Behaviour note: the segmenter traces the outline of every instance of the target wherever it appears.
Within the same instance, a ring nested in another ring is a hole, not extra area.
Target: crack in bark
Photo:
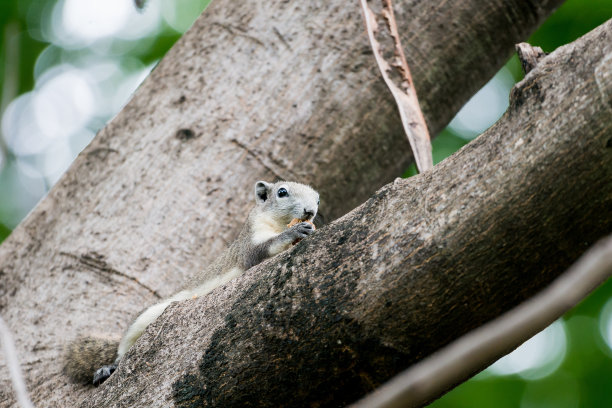
[[[212,25],[217,25],[223,28],[231,34],[235,36],[241,36],[253,41],[258,44],[265,47],[265,43],[261,40],[253,36],[246,34],[246,31],[242,28],[219,22],[213,22]]]
[[[162,299],[162,296],[158,292],[144,284],[134,277],[128,275],[113,268],[104,260],[104,256],[93,252],[83,254],[79,256],[62,250],[59,254],[74,259],[91,270],[117,275],[130,280],[151,293],[158,299]]]
[[[276,27],[272,27],[275,34],[287,49],[291,51],[292,49],[284,37]]]
[[[106,147],[99,147],[87,152],[88,157],[89,156],[95,156],[100,158],[104,161],[110,154],[111,153],[119,153],[119,151],[115,149]]]
[[[229,141],[236,145],[240,148],[244,150],[245,152],[256,160],[269,172],[280,180],[286,179],[279,175],[279,173],[271,168],[270,166],[266,164],[262,158],[254,152],[246,145],[234,138]]]

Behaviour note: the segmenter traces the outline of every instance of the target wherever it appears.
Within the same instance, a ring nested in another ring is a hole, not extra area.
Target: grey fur
[[[94,360],[99,366],[105,365],[95,372],[94,383],[98,385],[107,379],[112,373],[124,354],[139,337],[147,326],[160,315],[171,302],[183,300],[198,296],[202,296],[253,266],[258,264],[264,260],[281,252],[297,241],[306,237],[314,232],[314,227],[306,222],[301,222],[289,228],[286,226],[294,219],[313,221],[317,213],[319,202],[319,194],[307,185],[291,182],[268,183],[264,181],[257,181],[254,189],[256,205],[251,211],[237,239],[210,265],[194,277],[183,290],[163,301],[146,309],[127,330],[119,345],[101,342],[93,338],[82,339],[74,343],[66,356],[65,371],[72,379],[92,378],[91,364],[82,364]],[[89,346],[87,355],[82,353],[83,345],[105,345],[104,349],[99,350],[98,355],[93,356]],[[115,360],[108,358],[117,355]]]
[[[303,184],[292,182],[286,182],[268,183],[264,181],[258,181],[254,187],[256,205],[251,211],[238,237],[222,255],[211,265],[193,279],[188,287],[193,288],[214,277],[222,275],[231,268],[238,267],[245,270],[276,254],[270,252],[270,248],[276,245],[288,245],[313,233],[314,229],[311,225],[305,222],[299,223],[288,229],[285,227],[295,218],[312,221],[318,212],[319,194],[310,187]],[[253,244],[253,238],[261,227],[258,223],[262,216],[270,217],[272,221],[280,231],[276,236],[257,244]],[[285,188],[288,193],[287,197],[279,198],[277,193],[280,188]]]
[[[274,245],[288,245],[296,241],[304,238],[313,233],[314,229],[312,225],[306,222],[302,222],[295,225],[273,238],[260,244],[252,246],[245,252],[243,262],[243,267],[245,270],[258,264],[269,257],[275,255],[270,253],[270,248]]]
[[[64,350],[64,362],[63,371],[74,383],[91,384],[94,371],[101,366],[115,360],[119,343],[119,339],[89,336],[90,337],[79,337],[67,345]]]

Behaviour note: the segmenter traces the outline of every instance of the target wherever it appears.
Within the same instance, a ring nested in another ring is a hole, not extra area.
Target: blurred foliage
[[[528,42],[533,45],[539,46],[546,52],[552,52],[558,47],[571,42],[595,28],[608,20],[612,17],[612,0],[568,0],[532,35]]]
[[[117,96],[127,89],[126,83],[154,65],[180,37],[207,5],[210,0],[150,0],[141,13],[137,13],[132,0],[111,1],[114,7],[118,6],[117,1],[126,1],[122,4],[139,16],[155,9],[160,22],[139,38],[118,34],[100,38],[87,45],[86,41],[70,43],[71,37],[60,38],[56,29],[63,20],[63,7],[71,0],[1,0],[0,8],[0,114],[4,113],[10,102],[23,95],[41,87],[40,81],[49,84],[49,75],[44,75],[60,65],[65,71],[69,66],[85,75],[95,75],[95,69],[103,75],[107,75],[97,87],[103,90],[90,88],[97,107],[116,105],[111,88]],[[13,150],[8,141],[12,135],[5,135],[0,131],[0,226],[0,243],[10,232],[10,227],[14,227],[28,212],[57,179],[49,168],[66,168],[71,158],[66,156],[65,150],[56,154],[51,147],[34,154],[20,155]],[[73,158],[88,141],[87,137],[96,133],[116,112],[96,112],[82,128],[72,133],[63,135],[61,142],[70,147]],[[92,71],[87,71],[89,64],[98,64]],[[61,163],[50,167],[49,160]]]
[[[33,68],[36,60],[41,51],[45,48],[47,44],[32,37],[28,32],[26,17],[24,11],[33,0],[16,2],[12,1],[4,1],[0,2],[0,26],[2,30],[0,33],[0,45],[1,49],[0,56],[0,78],[5,78],[5,71],[7,68],[7,57],[13,57],[12,55],[6,56],[7,49],[11,46],[18,50],[17,55],[17,61],[11,60],[12,67],[19,76],[14,83],[16,86],[16,96],[31,89],[34,85]],[[0,95],[7,84],[3,80],[0,84]],[[12,36],[13,33],[20,33],[16,36]],[[10,40],[11,44],[7,44],[7,40]]]
[[[559,368],[551,374],[538,380],[528,380],[516,375],[503,376],[483,373],[456,388],[430,406],[434,408],[453,407],[579,407],[612,407],[612,393],[608,390],[612,375],[612,353],[600,334],[599,319],[603,306],[612,296],[612,282],[607,282],[563,318],[568,338],[567,352]],[[49,14],[58,0],[1,0],[0,5],[0,94],[3,98],[1,109],[12,99],[35,87],[35,67],[37,60],[44,50],[50,58],[73,60],[91,51],[85,49],[65,49],[49,43],[43,32],[43,17]],[[528,40],[531,44],[540,46],[548,52],[579,37],[612,17],[612,0],[569,0]],[[135,58],[145,67],[158,61],[181,35],[181,31],[189,25],[185,23],[178,29],[163,23],[161,28],[150,37],[132,40],[116,40],[108,52],[119,54],[118,59],[128,72]],[[469,142],[471,136],[460,133],[449,127],[433,140],[434,163],[438,163]],[[204,0],[178,0],[173,4],[177,13],[195,19],[208,2]],[[517,58],[513,57],[505,66],[516,82],[523,78]],[[4,210],[4,221],[11,215],[3,204],[9,190],[0,185],[0,216]],[[4,165],[15,159],[0,137],[0,154],[4,154]],[[0,222],[0,243],[11,230]],[[110,118],[100,118],[92,127],[94,132]],[[405,176],[416,174],[414,167],[407,170]],[[138,46],[130,46],[130,41]],[[15,225],[19,219],[13,219]]]
[[[11,230],[7,227],[0,223],[0,242],[1,242],[10,234]]]

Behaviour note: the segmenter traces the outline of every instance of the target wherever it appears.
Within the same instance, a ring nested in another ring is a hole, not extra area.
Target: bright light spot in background
[[[35,115],[39,127],[43,130],[43,134],[46,138],[53,139],[60,137],[65,137],[85,126],[94,114],[94,100],[92,85],[85,74],[81,71],[68,66],[60,66],[47,71],[40,80],[41,84],[35,95],[33,103]]]
[[[41,197],[46,191],[46,183],[39,170],[26,158],[19,158],[15,161],[18,174],[17,178],[20,184],[31,197]]]
[[[93,137],[94,133],[87,126],[93,126],[97,129],[123,106],[154,65],[144,66],[136,59],[131,64],[130,73],[125,72],[115,60],[95,58],[83,63],[84,70],[65,64],[54,66],[44,72],[38,79],[34,90],[19,97],[9,104],[2,119],[2,131],[7,145],[17,157],[40,156],[31,160],[31,165],[37,168],[47,180],[49,184],[53,184],[76,156]],[[99,117],[97,125],[91,121]]]
[[[134,4],[130,1],[124,0],[65,0],[60,6],[62,10],[62,20],[64,29],[69,36],[75,36],[83,39],[92,41],[104,37],[110,36],[118,32],[126,23]]]
[[[86,128],[81,130],[75,134],[71,135],[69,143],[70,145],[72,158],[75,158],[90,142],[95,137],[95,132],[90,129]],[[72,160],[70,162],[65,164],[66,169],[71,164]]]
[[[60,66],[48,71],[41,79],[34,91],[25,94],[14,100],[6,109],[2,119],[2,131],[8,146],[18,156],[25,156],[39,154],[58,138],[65,137],[85,126],[93,114],[94,110],[94,100],[92,88],[85,74],[69,66]]]
[[[11,102],[7,107],[2,118],[2,131],[7,145],[17,156],[35,154],[39,153],[45,148],[49,141],[41,140],[40,135],[42,131],[38,126],[36,121],[32,102],[33,98],[33,91],[22,95]]]
[[[468,139],[472,139],[486,130],[501,117],[508,107],[508,99],[510,91],[515,82],[511,73],[505,66],[477,93],[467,102],[450,123],[449,127],[460,136]]]
[[[612,299],[605,304],[600,313],[599,318],[599,328],[601,336],[605,343],[608,348],[607,352],[612,354]]]
[[[554,372],[560,365],[565,357],[567,345],[567,340],[564,322],[557,320],[544,330],[533,337],[511,353],[500,359],[487,369],[489,371],[497,375],[508,375],[517,374],[526,379],[532,380],[542,378]]]
[[[125,77],[121,85],[116,90],[111,100],[113,110],[116,112],[120,111],[126,103],[130,100],[133,93],[149,74],[152,69],[154,68],[155,64],[150,65],[142,68],[136,72]]]
[[[112,99],[116,93],[116,90],[125,79],[126,74],[117,60],[110,58],[102,58],[95,56],[91,56],[74,61],[80,68],[81,71],[88,80],[92,88],[95,99],[95,106],[93,114],[97,117],[109,118],[118,112],[112,104]]]
[[[54,44],[67,48],[79,48],[96,45],[95,50],[104,53],[108,50],[114,39],[137,40],[155,34],[161,27],[161,11],[160,0],[150,0],[144,10],[139,12],[131,0],[61,0],[56,4],[51,16],[50,29],[45,30],[47,39]],[[172,0],[163,2],[174,4]]]
[[[10,103],[2,117],[2,133],[10,150],[16,155],[16,161],[6,163],[0,175],[3,185],[3,198],[0,202],[1,223],[13,228],[59,178],[69,166],[76,156],[93,138],[95,130],[104,124],[108,117],[116,113],[120,107],[153,67],[132,64],[131,75],[124,72],[116,61],[98,58],[83,65],[89,69],[81,69],[65,64],[54,66],[42,73],[38,79],[34,90],[19,97]]]
[[[8,161],[0,174],[0,183],[7,198],[0,199],[0,211],[4,216],[0,221],[9,228],[13,229],[21,219],[25,217],[32,207],[36,204],[46,191],[46,184],[41,174],[34,169],[28,163],[18,160]]]
[[[125,2],[130,4],[131,6],[127,21],[128,21],[117,34],[118,38],[133,40],[148,36],[160,29],[162,20],[162,15],[160,2],[175,4],[174,0],[169,2],[166,0],[149,0],[143,10],[137,11],[133,5],[133,1],[126,1]]]
[[[197,17],[206,7],[210,0],[177,0],[173,1],[162,1],[162,12],[164,20],[174,29],[179,32],[184,32],[191,26]]]
[[[37,82],[41,76],[45,74],[48,70],[54,66],[62,64],[62,49],[58,47],[53,45],[49,45],[40,53],[35,62],[34,69],[34,78]]]
[[[71,146],[67,139],[53,144],[46,150],[44,155],[41,158],[41,163],[37,163],[37,167],[41,169],[43,174],[48,181],[50,186],[54,184],[68,168],[76,156],[76,154],[71,150]]]
[[[182,32],[190,26],[207,4],[209,0],[149,0],[143,10],[138,11],[131,0],[60,0],[41,5],[33,3],[28,11],[29,25],[40,27],[35,36],[51,43],[39,56],[34,67],[35,85],[34,90],[18,97],[9,104],[2,116],[2,134],[10,151],[15,154],[15,159],[5,158],[0,150],[0,211],[2,224],[14,227],[57,180],[78,154],[93,138],[96,131],[118,112],[156,63],[144,65],[137,56],[131,56],[137,47],[136,55],[141,55],[155,43],[157,35],[162,28],[162,5],[167,19],[175,30]]]

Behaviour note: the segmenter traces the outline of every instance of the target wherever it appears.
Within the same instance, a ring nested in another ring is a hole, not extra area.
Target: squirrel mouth
[[[287,224],[287,227],[290,228],[295,225],[301,222],[307,222],[314,226],[314,223],[310,220],[307,218],[293,218],[289,224]]]

